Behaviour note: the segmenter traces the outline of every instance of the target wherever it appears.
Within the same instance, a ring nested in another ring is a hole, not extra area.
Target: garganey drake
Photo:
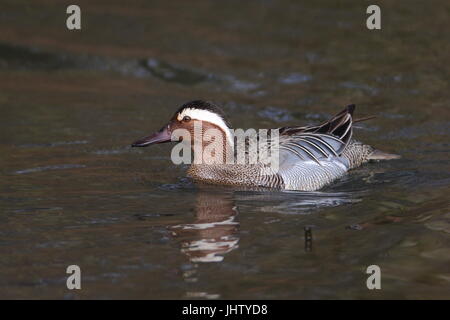
[[[354,105],[350,105],[326,122],[315,126],[294,126],[275,129],[264,135],[255,131],[241,139],[226,120],[223,111],[213,103],[197,100],[182,105],[164,127],[157,132],[133,143],[132,147],[144,147],[154,144],[173,141],[185,143],[189,151],[193,152],[193,162],[188,170],[188,176],[199,182],[218,184],[274,188],[292,190],[313,191],[319,189],[344,175],[349,170],[357,167],[371,160],[381,160],[398,159],[398,155],[382,152],[352,138],[352,124],[366,119],[353,120]],[[238,140],[245,145],[240,150]],[[258,149],[252,149],[251,142],[255,145]],[[257,144],[261,141],[266,141],[266,143]]]

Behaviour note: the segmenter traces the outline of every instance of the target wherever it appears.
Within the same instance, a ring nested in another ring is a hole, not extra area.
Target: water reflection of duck
[[[179,237],[182,242],[182,252],[187,255],[192,262],[219,262],[223,260],[223,255],[237,248],[239,240],[238,232],[239,224],[236,220],[237,211],[232,198],[232,194],[228,193],[202,192],[197,193],[195,212],[196,214],[194,223],[171,226],[170,228],[174,236]]]
[[[344,175],[349,170],[357,167],[370,160],[384,160],[397,158],[399,156],[385,153],[352,139],[352,126],[357,120],[353,120],[354,105],[350,105],[335,116],[321,125],[313,126],[307,126],[283,127],[278,129],[278,143],[272,143],[270,151],[264,155],[272,154],[275,149],[277,156],[277,165],[273,166],[269,159],[260,160],[262,154],[260,149],[257,163],[246,162],[240,163],[235,154],[236,137],[232,130],[225,120],[223,113],[219,108],[211,103],[203,101],[193,101],[183,105],[174,115],[170,121],[158,132],[133,143],[133,147],[143,147],[154,144],[172,141],[174,132],[178,129],[185,129],[194,153],[194,158],[202,159],[201,163],[193,163],[187,173],[195,180],[215,184],[240,185],[277,188],[281,189],[311,191],[319,189]],[[204,152],[214,141],[214,149],[218,143],[220,148],[211,153]],[[254,152],[247,151],[248,158],[252,157]],[[209,129],[213,129],[216,133],[212,136]],[[255,139],[263,139],[255,133]],[[202,127],[199,131],[195,127]]]
[[[199,184],[194,208],[195,216],[193,223],[180,224],[169,226],[173,236],[181,243],[181,251],[188,257],[191,262],[219,262],[223,261],[225,254],[237,249],[239,244],[239,222],[237,218],[238,210],[236,203],[241,203],[246,206],[257,204],[258,211],[279,215],[293,214],[306,215],[322,208],[355,203],[361,201],[357,193],[333,192],[306,192],[269,190],[265,188],[242,187],[236,188],[219,187]]]

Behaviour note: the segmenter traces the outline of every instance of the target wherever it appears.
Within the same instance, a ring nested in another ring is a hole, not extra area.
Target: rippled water
[[[7,0],[0,3],[0,154],[0,298],[99,298],[200,298],[350,299],[361,298],[450,298],[449,137],[450,133],[449,42],[445,41],[450,9],[447,1],[395,3],[382,0],[382,31],[368,31],[365,27],[365,3],[325,1],[307,4],[294,1],[198,1],[195,6],[182,1],[126,4],[112,0],[109,5],[93,1],[77,1],[82,9],[82,32],[69,32],[64,27],[65,9],[58,1],[27,2]],[[130,142],[161,127],[181,103],[198,98],[209,99],[221,104],[236,128],[265,128],[296,124],[310,124],[323,121],[350,103],[357,104],[356,116],[378,115],[374,120],[357,124],[355,137],[378,148],[403,155],[401,160],[366,164],[325,189],[310,193],[236,189],[195,185],[184,177],[185,168],[170,163],[170,144],[137,150],[129,148]],[[66,290],[66,268],[75,263],[82,269],[82,291]],[[382,274],[382,290],[366,289],[366,266],[379,264]]]

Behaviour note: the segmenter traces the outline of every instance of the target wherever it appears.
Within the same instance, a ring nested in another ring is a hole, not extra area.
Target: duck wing
[[[312,160],[320,165],[320,160],[330,159],[332,157],[339,157],[347,146],[352,136],[353,113],[356,105],[350,105],[329,120],[317,126],[291,127],[284,127],[279,129],[280,147],[280,151],[286,151],[304,161]]]

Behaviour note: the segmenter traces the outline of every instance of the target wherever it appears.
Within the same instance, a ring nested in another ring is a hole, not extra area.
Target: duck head
[[[175,133],[177,129],[182,129],[189,134],[191,143],[198,143],[204,147],[211,140],[208,136],[209,129],[215,129],[215,132],[219,132],[224,146],[228,144],[233,145],[233,139],[229,124],[225,119],[223,111],[213,103],[200,100],[196,100],[184,104],[178,109],[168,123],[162,127],[159,131],[136,141],[132,145],[132,147],[146,147],[155,144],[169,142],[178,142],[182,141],[182,137]]]

